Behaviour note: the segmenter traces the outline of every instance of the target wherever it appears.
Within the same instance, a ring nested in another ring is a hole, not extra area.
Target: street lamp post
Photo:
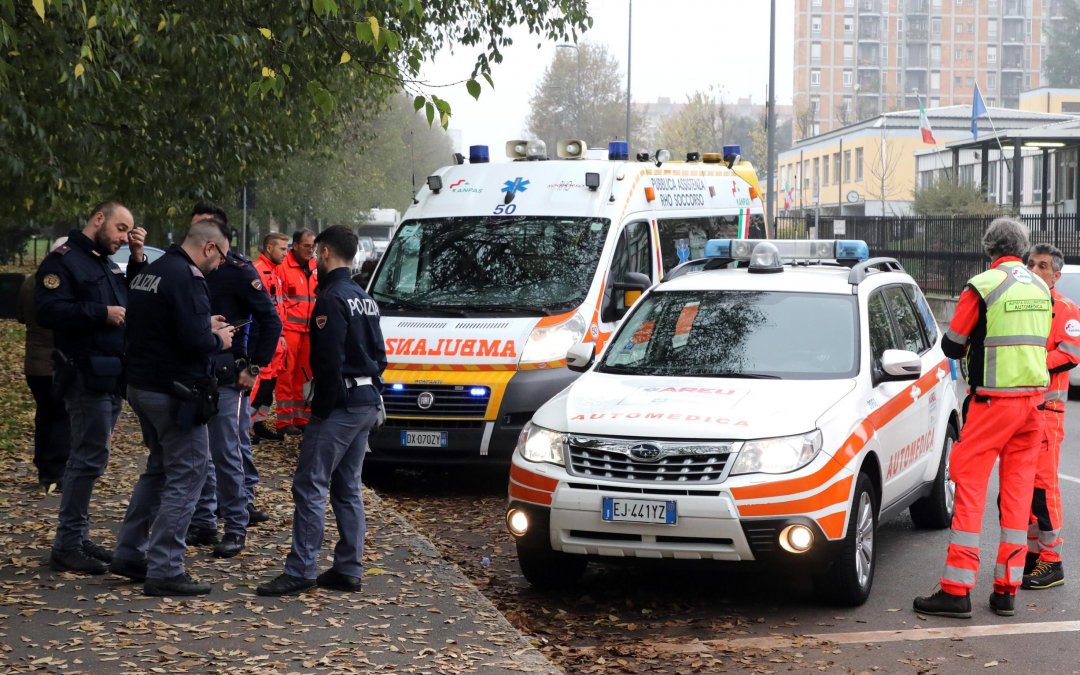
[[[565,48],[574,49],[577,53],[577,64],[576,68],[577,80],[576,107],[577,131],[577,138],[582,139],[581,124],[582,109],[581,100],[582,96],[581,81],[581,51],[577,45],[561,44],[557,48]]]
[[[769,77],[767,111],[767,195],[766,218],[769,223],[773,223],[775,212],[776,191],[779,187],[776,177],[776,159],[774,151],[776,120],[775,91],[776,22],[776,0],[771,0],[770,29],[770,46]]]
[[[627,71],[627,93],[626,132],[626,141],[629,147],[631,140],[630,136],[631,128],[631,67],[632,45],[632,0],[629,0],[628,40]]]

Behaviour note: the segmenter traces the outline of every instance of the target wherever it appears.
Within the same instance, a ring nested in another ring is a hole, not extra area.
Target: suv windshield
[[[640,375],[741,377],[771,379],[836,379],[852,377],[857,373],[858,327],[856,296],[789,292],[696,291],[692,292],[656,292],[643,299],[623,323],[608,350],[599,372]]]
[[[451,218],[414,220],[403,224],[389,247],[372,287],[374,298],[380,305],[418,311],[431,307],[453,308],[472,312],[517,310],[556,314],[571,310],[583,303],[597,268],[608,230],[608,220],[540,217],[455,217]]]

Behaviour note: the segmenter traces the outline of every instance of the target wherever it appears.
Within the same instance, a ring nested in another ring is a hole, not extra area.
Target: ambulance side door
[[[920,482],[921,474],[915,474],[912,459],[916,441],[925,431],[927,423],[925,407],[910,399],[911,381],[889,381],[881,365],[882,356],[887,349],[905,349],[901,333],[887,298],[889,289],[898,287],[886,287],[874,290],[868,298],[867,317],[870,339],[870,369],[873,389],[871,403],[881,455],[882,490],[881,507],[885,508],[904,496]]]
[[[634,291],[619,287],[623,284],[632,283],[636,277],[630,275],[644,275],[650,285],[656,282],[655,257],[652,230],[647,220],[635,220],[625,225],[617,238],[605,279],[599,319],[598,334],[593,335],[597,343],[597,353],[599,353],[619,322],[640,296]]]

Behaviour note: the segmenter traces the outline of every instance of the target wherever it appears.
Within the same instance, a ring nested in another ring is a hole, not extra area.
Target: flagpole
[[[999,133],[996,129],[989,111],[989,107],[985,106],[985,99],[983,99],[976,83],[975,87],[980,99],[984,101],[983,106],[983,110],[989,121],[999,149],[998,170],[998,186],[997,193],[998,203],[1001,204],[1003,187],[1003,173],[1001,170],[1001,163],[1004,158],[1004,152]],[[977,118],[975,118],[974,123],[977,129]],[[974,99],[972,105],[974,109]]]
[[[918,88],[915,89],[920,108],[926,117],[928,127],[929,129],[929,117],[925,110],[921,97],[918,93]],[[944,158],[939,156],[939,160],[940,168],[946,172],[947,177],[948,173],[944,164]],[[937,154],[939,153],[938,144],[935,136],[931,136],[934,140],[935,152]],[[958,177],[958,167],[953,167],[953,175]]]

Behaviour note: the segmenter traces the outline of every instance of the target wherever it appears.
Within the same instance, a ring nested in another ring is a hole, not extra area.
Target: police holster
[[[197,381],[189,387],[179,382],[172,382],[172,394],[175,400],[175,418],[180,428],[191,428],[207,424],[218,412],[219,395],[217,385],[217,380],[213,378],[207,378]]]
[[[61,350],[55,349],[51,354],[54,365],[54,374],[51,393],[54,400],[62,400],[66,392],[73,384],[78,372],[73,361],[66,356]]]
[[[214,362],[214,371],[218,385],[231,385],[235,383],[238,375],[235,355],[231,353],[223,353],[216,356]]]

